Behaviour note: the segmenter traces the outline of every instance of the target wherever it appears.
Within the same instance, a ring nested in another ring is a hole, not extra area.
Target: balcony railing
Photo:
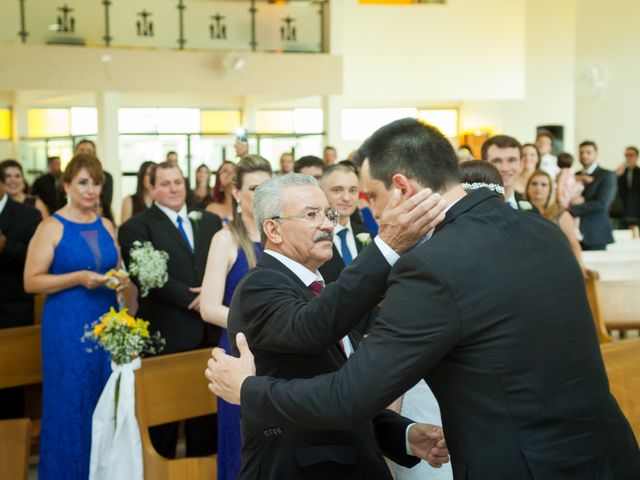
[[[282,52],[309,52],[316,53],[325,51],[325,16],[326,0],[281,1],[257,0],[3,0],[0,4],[0,42],[7,43],[46,44],[64,44],[84,46],[231,50]]]

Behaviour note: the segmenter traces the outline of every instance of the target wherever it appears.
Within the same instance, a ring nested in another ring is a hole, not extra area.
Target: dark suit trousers
[[[589,245],[581,242],[581,246],[583,251],[601,251],[606,250],[606,244],[597,245]]]

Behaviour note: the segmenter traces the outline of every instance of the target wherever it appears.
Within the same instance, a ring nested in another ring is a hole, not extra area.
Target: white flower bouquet
[[[155,249],[151,243],[147,241],[143,243],[135,241],[130,251],[129,274],[136,278],[136,282],[140,289],[142,297],[146,297],[152,288],[160,288],[164,286],[168,280],[167,263],[169,256],[167,252]]]

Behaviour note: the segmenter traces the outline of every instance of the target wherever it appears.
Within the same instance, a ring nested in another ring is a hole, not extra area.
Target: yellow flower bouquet
[[[161,336],[159,331],[151,335],[148,329],[149,322],[131,316],[126,308],[116,311],[112,306],[110,311],[89,326],[85,326],[85,331],[82,341],[95,341],[97,345],[110,353],[112,361],[117,365],[121,365],[131,362],[133,358],[148,353],[154,354],[160,352],[164,347],[165,341]]]

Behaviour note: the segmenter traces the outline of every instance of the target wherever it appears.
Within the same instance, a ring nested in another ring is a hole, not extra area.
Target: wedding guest
[[[323,161],[325,168],[329,167],[337,162],[337,152],[335,147],[331,146],[326,146],[323,151]]]
[[[135,241],[151,243],[154,249],[166,252],[169,256],[167,263],[168,280],[163,287],[151,289],[146,297],[138,297],[138,316],[150,322],[149,328],[151,333],[159,331],[166,341],[162,355],[217,345],[221,330],[202,321],[200,314],[200,291],[210,243],[213,236],[221,227],[220,219],[216,215],[198,210],[188,211],[186,203],[186,183],[181,170],[170,162],[163,162],[152,168],[150,180],[154,202],[151,207],[132,217],[120,227],[118,235],[125,264],[130,267],[130,252]],[[205,416],[186,421],[186,456],[200,456],[212,454],[215,448],[215,421],[213,416]],[[150,428],[150,436],[154,447],[159,454],[167,458],[175,458],[178,430],[178,423],[171,423]]]
[[[175,166],[179,166],[178,155],[176,151],[168,151],[166,154],[166,162],[167,162]]]
[[[231,221],[233,217],[233,197],[232,193],[233,187],[233,179],[236,173],[236,163],[227,160],[223,161],[216,174],[212,195],[213,201],[207,206],[206,211],[216,214],[222,219],[223,223]]]
[[[280,169],[279,174],[282,175],[293,172],[294,158],[292,152],[284,152],[280,157]]]
[[[515,209],[524,210],[528,210],[530,206],[528,202],[524,202],[524,197],[515,191],[515,183],[523,168],[522,155],[522,148],[519,142],[515,138],[505,135],[497,135],[486,140],[482,147],[482,159],[491,163],[497,168],[501,175],[505,192],[504,197],[507,204]]]
[[[51,156],[47,158],[47,166],[48,172],[37,179],[34,183],[32,189],[32,194],[38,197],[44,202],[48,209],[49,213],[53,213],[66,204],[66,201],[60,185],[61,169],[61,164],[60,157],[56,156]]]
[[[557,192],[556,197],[558,205],[564,210],[568,209],[570,202],[581,195],[584,189],[584,183],[577,180],[575,175],[571,169],[574,160],[571,154],[564,152],[558,155],[557,160],[559,171],[557,178],[556,176]]]
[[[102,187],[102,191],[99,198],[103,216],[113,222],[114,220],[112,210],[113,188],[113,176],[107,171],[103,169],[104,177],[104,182]],[[98,158],[96,146],[92,140],[86,139],[81,139],[76,145],[74,154],[76,155],[80,154],[91,155]]]
[[[123,224],[134,215],[143,211],[151,206],[152,202],[150,176],[151,178],[151,171],[157,163],[150,161],[144,161],[141,165],[137,174],[137,184],[135,193],[124,198],[122,204],[120,222]]]
[[[625,148],[625,163],[618,176],[618,189],[623,208],[623,220],[626,226],[636,225],[640,225],[640,168],[638,168],[638,160],[639,152],[637,147],[632,146]]]
[[[8,159],[0,163],[0,170],[4,172],[5,191],[13,201],[27,205],[37,209],[40,213],[42,218],[48,217],[49,213],[48,208],[41,199],[36,196],[27,193],[28,187],[25,181],[22,165],[14,159]]]
[[[583,236],[581,243],[584,250],[605,250],[607,244],[613,243],[612,224],[609,214],[609,209],[616,196],[617,190],[617,179],[614,173],[600,167],[597,160],[598,154],[597,145],[591,141],[583,141],[579,147],[579,159],[584,168],[578,175],[587,175],[593,178],[592,182],[585,186],[582,196],[574,198],[570,203],[569,211],[575,217],[580,217],[580,230]]]
[[[460,180],[462,188],[466,191],[470,192],[479,188],[486,188],[498,194],[504,200],[504,188],[502,178],[499,171],[493,164],[480,160],[472,160],[463,162],[459,164]]]
[[[41,220],[41,216],[37,209],[15,201],[8,195],[6,185],[6,172],[10,169],[0,168],[0,329],[22,326],[33,324],[34,318],[34,304],[33,295],[25,293],[23,275],[27,246]],[[0,390],[0,419],[11,418],[24,417],[24,408],[23,387]]]
[[[545,171],[537,170],[531,177],[527,185],[526,194],[527,200],[535,206],[542,216],[559,226],[566,237],[572,250],[586,277],[586,271],[582,259],[582,251],[579,241],[576,236],[576,225],[573,218],[569,212],[561,207],[553,198],[553,183],[551,178]]]
[[[538,133],[537,135],[535,144],[539,152],[540,160],[538,168],[548,173],[550,177],[555,179],[559,171],[557,164],[557,158],[552,154],[554,137],[549,131],[543,130]]]
[[[236,287],[248,270],[254,267],[262,252],[259,232],[256,226],[253,214],[253,191],[272,176],[270,163],[265,159],[256,155],[248,155],[238,162],[234,181],[233,196],[234,213],[232,221],[227,224],[227,228],[220,231],[213,237],[209,250],[206,268],[202,284],[201,315],[204,320],[222,328],[219,346],[230,353],[229,341],[226,329],[229,306]],[[240,468],[241,435],[240,430],[240,408],[219,398],[218,403],[218,480],[233,480],[237,478]]]
[[[80,154],[73,157],[61,178],[68,200],[67,204],[40,224],[29,245],[24,272],[25,290],[30,293],[47,293],[42,316],[42,418],[40,444],[39,478],[43,480],[60,479],[87,479],[89,474],[92,414],[110,372],[108,354],[100,348],[90,354],[81,340],[85,327],[117,305],[115,291],[104,287],[107,280],[106,272],[121,265],[113,225],[110,221],[95,214],[94,207],[100,195],[104,176],[99,160],[93,156]]]
[[[323,162],[323,160],[318,157],[311,155],[300,157],[294,164],[293,172],[312,176],[318,180],[321,178],[325,165]]]
[[[196,170],[195,174],[196,180],[196,184],[195,188],[192,192],[194,208],[198,208],[205,209],[209,204],[213,202],[213,196],[210,183],[211,179],[211,171],[206,164],[201,164]]]
[[[514,188],[517,193],[524,196],[526,192],[526,186],[529,179],[536,170],[540,162],[540,155],[536,146],[529,143],[522,146],[522,170],[516,179]]]

